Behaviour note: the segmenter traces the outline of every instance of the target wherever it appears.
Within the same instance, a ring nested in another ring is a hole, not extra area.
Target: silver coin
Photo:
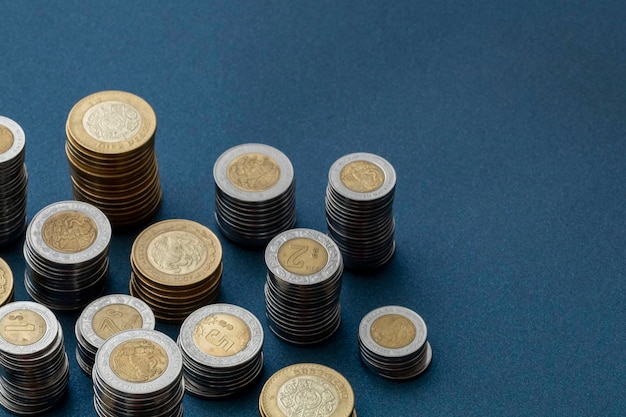
[[[374,154],[361,152],[346,155],[337,160],[331,167],[329,173],[329,183],[338,194],[350,200],[357,201],[367,201],[380,199],[394,190],[396,182],[396,174],[392,165],[386,159]],[[360,192],[347,188],[341,178],[342,170],[349,164],[358,161],[362,161],[373,164],[381,170],[384,176],[383,182],[376,190],[369,192]]]
[[[12,120],[4,116],[0,116],[0,127],[4,127],[8,129],[12,135],[13,139],[10,147],[4,152],[0,154],[0,165],[4,165],[8,162],[13,160],[17,155],[23,154],[25,146],[25,135],[23,130],[19,124]]]

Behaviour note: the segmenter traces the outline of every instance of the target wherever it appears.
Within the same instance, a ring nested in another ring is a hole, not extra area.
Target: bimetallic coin
[[[0,257],[0,306],[1,306],[12,300],[14,292],[14,281],[12,271],[8,264]]]
[[[368,153],[354,153],[345,156],[336,161],[331,167],[329,173],[329,182],[335,191],[347,199],[355,201],[369,201],[378,199],[393,191],[395,187],[396,179],[396,174],[394,168],[389,162],[377,155]]]
[[[0,167],[13,160],[17,157],[23,154],[25,146],[25,135],[23,130],[19,124],[12,120],[4,116],[0,116]]]
[[[52,344],[58,333],[59,329],[58,323],[53,313],[47,308],[37,303],[26,301],[17,301],[0,307],[0,351],[13,355],[33,355],[44,350]]]

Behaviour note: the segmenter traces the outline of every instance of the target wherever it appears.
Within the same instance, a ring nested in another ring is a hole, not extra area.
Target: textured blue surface
[[[164,199],[157,219],[184,218],[198,221],[215,230],[212,169],[215,159],[229,147],[246,142],[263,142],[281,149],[291,160],[296,171],[298,226],[325,231],[324,198],[328,169],[337,158],[357,150],[379,154],[395,165],[398,176],[395,207],[397,254],[387,267],[370,275],[345,274],[342,296],[343,323],[335,337],[320,346],[301,348],[281,343],[266,329],[264,379],[236,399],[212,402],[185,396],[186,416],[255,416],[261,383],[275,371],[294,362],[320,362],[341,371],[355,388],[358,416],[626,416],[626,10],[621,2],[510,1],[478,2],[450,1],[314,1],[141,2],[107,1],[20,2],[0,1],[0,113],[19,122],[26,133],[29,182],[28,219],[47,204],[72,197],[64,148],[64,127],[68,112],[79,99],[97,90],[118,89],[135,93],[151,103],[158,117],[157,149]],[[402,383],[385,382],[368,371],[358,362],[357,327],[361,317],[374,307],[396,303],[416,310],[427,322],[434,358],[430,369],[418,379]],[[263,320],[263,251],[243,249],[223,239],[225,269],[221,301],[242,305]],[[78,314],[59,313],[71,362],[71,386],[65,401],[47,416],[93,416],[91,382],[75,364],[73,324]],[[110,252],[112,273],[107,292],[127,292],[130,248],[137,232],[115,235]],[[1,251],[17,277],[16,300],[28,299],[21,278],[24,262],[20,244]],[[158,324],[158,328],[176,338],[178,327]]]

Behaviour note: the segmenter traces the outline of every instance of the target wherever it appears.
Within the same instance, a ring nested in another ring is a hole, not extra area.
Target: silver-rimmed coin
[[[52,311],[40,304],[28,301],[17,301],[0,307],[0,352],[15,356],[28,357],[33,356],[47,349],[53,344],[59,333],[59,326],[58,321]]]
[[[338,194],[352,201],[368,201],[380,199],[394,190],[396,182],[396,174],[392,165],[386,159],[374,154],[361,152],[346,155],[337,160],[331,167],[329,173],[329,183]]]
[[[20,125],[11,119],[0,115],[0,166],[6,165],[19,156],[23,157],[25,146],[25,135],[23,130]]]

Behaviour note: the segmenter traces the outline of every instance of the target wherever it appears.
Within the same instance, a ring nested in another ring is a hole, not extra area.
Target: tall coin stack
[[[51,311],[40,304],[26,301],[19,301],[0,307],[0,386],[0,404],[12,413],[24,415],[39,414],[53,407],[64,394],[69,383],[69,363],[65,349],[61,325]]]
[[[261,417],[305,416],[356,417],[354,393],[350,384],[346,378],[335,370],[323,365],[311,363],[301,363],[288,366],[274,373],[265,383],[259,397],[259,413]]]
[[[102,417],[128,416],[143,417],[180,417],[184,414],[182,401],[185,390],[182,369],[182,359],[180,350],[174,341],[166,335],[154,330],[137,329],[120,332],[106,340],[97,353],[92,375],[94,394],[94,405],[96,413]]]
[[[252,313],[238,306],[227,304],[214,304],[197,309],[183,322],[177,342],[183,355],[183,367],[186,390],[194,395],[209,399],[226,397],[242,390],[259,376],[263,367],[263,330],[259,321]]]
[[[0,116],[0,245],[8,244],[21,237],[26,225],[27,185],[28,179],[26,167],[24,162],[25,148],[25,136],[21,127],[11,119]]]
[[[75,335],[77,340],[76,353],[76,359],[81,369],[86,373],[91,376],[97,350],[101,347],[105,340],[113,335],[125,330],[136,329],[143,329],[154,330],[155,324],[155,317],[149,306],[138,298],[123,294],[111,294],[99,298],[90,303],[82,312],[75,324]]]
[[[14,280],[12,271],[10,267],[4,260],[5,259],[0,258],[0,306],[4,305],[13,301],[14,297]]]
[[[28,226],[23,251],[26,262],[25,279],[26,289],[32,298],[54,310],[72,310],[82,308],[102,293],[108,275],[109,265],[108,250],[111,237],[111,226],[106,216],[97,208],[87,203],[76,201],[62,201],[47,206],[35,215]]]
[[[268,271],[265,287],[265,296],[266,314],[270,328],[279,338],[294,344],[311,344],[320,342],[331,336],[339,327],[341,319],[340,295],[343,269],[342,257],[336,244],[327,236],[317,231],[309,229],[292,229],[278,235],[270,241],[265,250],[265,260]]]
[[[342,253],[346,267],[354,269],[368,269],[382,266],[391,259],[395,250],[395,242],[394,238],[395,226],[392,209],[396,179],[395,171],[389,162],[379,156],[367,153],[354,153],[342,157],[331,166],[329,173],[329,181],[326,194],[326,215],[329,234],[339,247]]]
[[[407,308],[399,306],[385,306],[376,309],[367,314],[362,320],[359,327],[359,345],[362,362],[376,373],[385,378],[395,380],[403,380],[416,377],[427,369],[432,359],[432,350],[427,338],[427,330],[425,322],[418,314]]]
[[[282,152],[270,146],[262,144],[244,144],[232,148],[223,153],[214,164],[215,198],[215,218],[224,236],[237,243],[253,246],[263,246],[277,234],[294,226],[296,221],[294,170],[290,161]]]
[[[223,266],[221,245],[216,235],[203,225],[189,220],[174,219],[157,222],[143,230],[134,241],[131,251],[131,266],[130,293],[146,302],[152,309],[157,319],[170,322],[181,322],[191,313],[202,306],[215,302],[219,296]]]
[[[101,209],[107,215],[114,228],[140,224],[151,218],[157,211],[162,195],[159,178],[156,154],[154,150],[156,126],[156,116],[150,105],[138,96],[123,91],[104,91],[89,95],[78,102],[70,111],[66,126],[66,153],[69,165],[74,196],[77,200],[88,202]]]

